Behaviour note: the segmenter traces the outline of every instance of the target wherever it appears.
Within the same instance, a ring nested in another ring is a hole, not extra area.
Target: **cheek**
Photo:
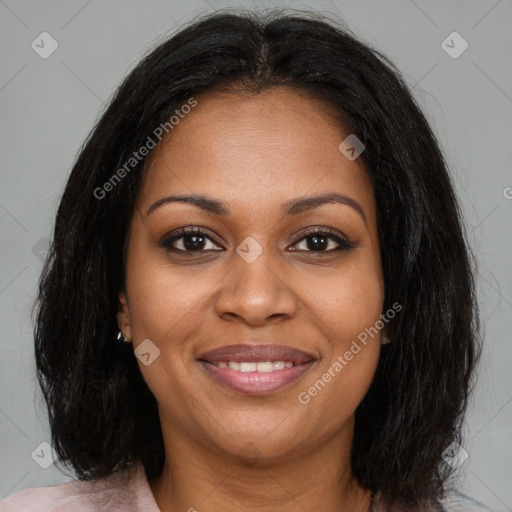
[[[373,379],[380,353],[380,331],[375,327],[381,317],[384,297],[384,290],[380,266],[369,262],[369,264],[348,266],[331,279],[322,281],[322,287],[316,287],[314,292],[310,292],[311,304],[315,308],[319,326],[328,341],[328,351],[314,381],[307,383],[316,387],[311,392],[311,398],[327,406],[334,405],[349,415],[353,412],[366,393]],[[317,382],[319,378],[325,385]]]
[[[324,323],[334,351],[340,351],[366,329],[375,325],[382,312],[384,293],[383,281],[380,266],[375,264],[370,261],[366,264],[354,261],[354,264],[348,265],[326,279],[322,279],[309,293],[311,307],[313,307],[319,316],[320,320]]]
[[[318,434],[328,438],[351,418],[366,394],[374,377],[380,355],[380,336],[369,336],[368,332],[380,318],[382,303],[380,288],[376,283],[368,283],[364,285],[359,281],[340,279],[340,285],[332,287],[330,300],[325,299],[320,318],[320,326],[328,342],[324,358],[315,374],[304,382],[304,387],[299,390],[298,400],[307,411],[306,417],[301,420],[304,425],[317,425]]]
[[[157,260],[152,254],[141,251],[134,254],[131,262],[127,269],[128,276],[127,287],[130,300],[130,311],[133,335],[136,340],[147,338],[164,341],[168,340],[171,334],[177,343],[181,340],[178,332],[189,332],[197,322],[197,316],[205,299],[205,293],[211,285],[211,273],[201,272],[196,269],[188,270],[162,262],[162,258]]]

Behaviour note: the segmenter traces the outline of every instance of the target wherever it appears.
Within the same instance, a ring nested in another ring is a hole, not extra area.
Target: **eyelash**
[[[339,244],[335,249],[314,251],[312,250],[300,250],[294,249],[292,251],[312,253],[316,255],[329,254],[340,251],[352,250],[356,244],[342,237],[335,231],[330,228],[323,228],[310,231],[302,235],[300,239],[293,244],[294,246],[305,240],[314,236],[323,236]],[[184,227],[175,232],[163,237],[160,242],[160,245],[167,250],[174,253],[179,253],[198,254],[207,252],[212,250],[203,250],[193,251],[177,249],[171,245],[178,240],[182,239],[187,235],[200,235],[205,238],[218,245],[222,245],[220,242],[200,228],[196,227]],[[221,252],[217,248],[213,250]]]

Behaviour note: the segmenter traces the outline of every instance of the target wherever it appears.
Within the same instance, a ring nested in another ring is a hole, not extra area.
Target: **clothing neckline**
[[[126,469],[132,472],[133,477],[137,491],[137,499],[144,507],[145,512],[161,512],[161,510],[157,504],[147,477],[143,463],[139,461],[133,463],[131,467]]]

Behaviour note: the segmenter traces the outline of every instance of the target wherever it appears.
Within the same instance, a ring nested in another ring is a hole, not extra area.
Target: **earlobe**
[[[391,341],[387,334],[386,328],[381,331],[381,344],[383,345],[391,343]]]
[[[119,303],[118,307],[118,311],[116,315],[117,323],[120,330],[124,335],[127,340],[131,340],[131,324],[128,303],[126,293],[123,289],[118,296]]]

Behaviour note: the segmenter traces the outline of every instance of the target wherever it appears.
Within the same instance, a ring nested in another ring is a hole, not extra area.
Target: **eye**
[[[294,251],[298,250],[301,251],[323,253],[331,253],[337,251],[348,250],[353,248],[357,245],[338,234],[336,231],[326,228],[326,229],[311,231],[301,238],[294,246],[303,246],[298,249],[290,249]]]
[[[220,242],[216,240],[216,237],[207,234],[203,229],[196,227],[182,227],[178,231],[165,236],[160,242],[161,246],[172,252],[193,253],[198,253],[210,251],[221,251],[225,249],[219,248]],[[311,252],[320,254],[352,249],[357,245],[328,227],[324,229],[311,231],[305,235],[297,242],[292,247],[291,251],[307,252]]]
[[[212,250],[221,251],[224,249],[215,249],[217,241],[214,242],[213,237],[206,234],[206,232],[199,228],[195,227],[184,227],[175,232],[165,236],[160,242],[161,246],[173,252],[204,252]]]

